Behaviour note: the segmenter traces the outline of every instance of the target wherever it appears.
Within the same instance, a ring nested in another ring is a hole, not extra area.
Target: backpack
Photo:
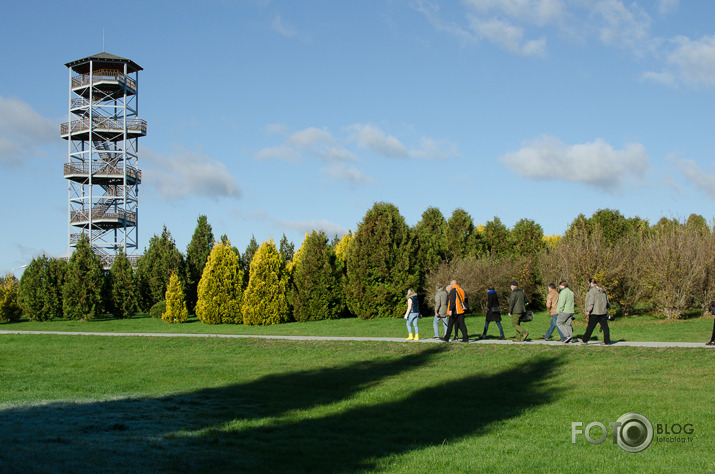
[[[469,306],[468,297],[466,293],[463,289],[464,297],[463,299],[459,297],[459,292],[457,292],[457,296],[459,300],[464,313],[466,313],[470,310]]]

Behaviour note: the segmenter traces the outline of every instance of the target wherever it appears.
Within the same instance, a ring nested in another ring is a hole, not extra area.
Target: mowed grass
[[[715,417],[713,413],[713,353],[706,348],[672,349],[527,345],[429,344],[381,342],[192,338],[116,338],[37,335],[0,335],[0,472],[204,472],[208,471],[337,472],[381,471],[398,472],[614,472],[706,472],[715,470]],[[608,440],[596,446],[580,435],[572,445],[571,422],[610,424],[629,411],[644,413],[655,425],[692,425],[693,431],[684,442],[655,441],[642,453],[630,454]]]
[[[210,334],[331,336],[356,337],[406,337],[407,331],[403,318],[380,318],[371,320],[345,319],[328,321],[298,322],[267,326],[246,326],[239,324],[206,325],[193,316],[185,324],[170,324],[143,314],[139,314],[131,318],[118,320],[109,315],[86,321],[69,321],[61,319],[45,322],[35,322],[24,320],[13,323],[0,324],[0,330],[84,332],[171,333]],[[713,329],[713,317],[710,315],[679,320],[669,320],[652,316],[641,316],[617,319],[609,323],[612,341],[700,342],[704,343],[709,340]],[[523,324],[532,339],[538,339],[545,333],[550,323],[550,317],[544,311],[535,315],[534,321]],[[471,338],[482,334],[485,320],[484,315],[469,315],[465,320]],[[421,318],[419,324],[422,338],[433,336],[432,317]],[[573,326],[576,338],[582,335],[587,328],[582,314],[578,314]],[[515,334],[507,317],[503,316],[502,323],[507,338],[512,338]],[[499,335],[496,324],[490,323],[489,336],[495,338]],[[593,340],[603,340],[598,328],[593,332]],[[551,340],[556,340],[558,336],[555,330]]]

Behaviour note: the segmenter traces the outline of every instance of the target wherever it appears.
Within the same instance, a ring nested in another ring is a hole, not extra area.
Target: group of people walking
[[[464,290],[453,279],[447,287],[437,284],[434,298],[435,306],[435,315],[433,319],[434,338],[449,342],[454,328],[454,340],[469,342],[468,333],[464,319],[468,306]],[[555,284],[549,284],[546,304],[547,310],[551,316],[550,326],[542,337],[549,341],[554,330],[558,332],[561,342],[568,343],[573,342],[573,332],[572,323],[575,312],[574,294],[566,281],[561,281],[558,290]],[[585,335],[577,341],[587,345],[597,324],[601,325],[604,337],[602,344],[611,344],[608,323],[608,310],[609,306],[607,293],[592,277],[589,281],[590,288],[586,295],[584,309],[588,322]],[[507,313],[510,318],[515,334],[514,342],[527,342],[529,334],[521,325],[527,312],[526,294],[514,280],[510,285],[511,291]],[[484,329],[479,339],[486,339],[490,323],[494,322],[499,330],[499,340],[505,340],[504,331],[501,322],[502,311],[497,293],[492,285],[488,285],[486,315]],[[411,288],[407,294],[407,310],[404,317],[407,321],[408,336],[407,340],[419,340],[418,320],[420,316],[418,296]],[[440,325],[445,330],[440,338]]]

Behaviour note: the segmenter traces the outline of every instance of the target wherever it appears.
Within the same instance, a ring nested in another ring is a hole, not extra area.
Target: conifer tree
[[[473,239],[471,237],[474,230],[474,225],[471,217],[467,212],[460,208],[454,210],[452,215],[446,223],[446,249],[447,259],[450,261],[475,255],[475,250],[472,246]]]
[[[208,324],[231,323],[242,323],[241,305],[243,297],[243,272],[240,257],[231,246],[230,242],[218,242],[213,248],[209,256],[198,287],[198,299],[196,307],[196,316],[203,322]]]
[[[19,320],[21,316],[22,312],[18,302],[19,281],[11,274],[7,274],[0,282],[0,322],[10,322]]]
[[[335,253],[324,232],[312,231],[306,238],[300,250],[300,257],[295,266],[293,273],[293,283],[290,293],[290,300],[293,307],[293,314],[296,321],[307,321],[339,318],[343,312],[343,302],[340,276],[337,271]]]
[[[279,244],[280,245],[279,252],[283,260],[284,264],[288,265],[287,264],[292,261],[294,254],[294,245],[291,241],[290,243],[284,233]]]
[[[535,255],[544,247],[543,230],[540,225],[529,219],[523,218],[517,222],[510,232],[513,243],[514,243],[513,252],[516,256],[530,256]]]
[[[251,325],[266,325],[287,322],[289,318],[289,308],[286,294],[287,288],[284,268],[281,257],[276,248],[273,239],[262,244],[251,260],[249,282],[243,296],[242,312],[244,324]]]
[[[186,252],[187,286],[186,294],[188,310],[193,314],[197,299],[197,293],[198,285],[208,258],[212,250],[214,243],[214,235],[211,227],[205,215],[200,215],[197,220],[197,224]]]
[[[419,270],[420,278],[419,287],[423,286],[425,275],[433,271],[446,259],[447,251],[446,228],[446,221],[440,210],[436,208],[430,207],[422,215],[421,219],[414,228],[414,232],[417,246],[416,253],[416,263]]]
[[[181,283],[176,272],[171,274],[167,289],[165,296],[166,304],[166,310],[162,315],[162,320],[171,323],[184,323],[188,318],[188,312]]]
[[[63,316],[62,297],[62,287],[64,280],[64,271],[67,264],[64,260],[49,258],[44,254],[33,259],[26,268],[20,281],[18,300],[24,316],[33,321],[47,321]]]
[[[87,236],[83,234],[77,243],[75,250],[69,260],[66,271],[66,276],[63,288],[63,308],[64,318],[73,320],[90,319],[101,309],[101,292],[104,279],[104,273],[100,258],[93,253]]]
[[[135,312],[137,305],[137,297],[136,299],[137,287],[136,278],[132,266],[123,249],[116,255],[109,272],[109,277],[110,297],[109,308],[116,318],[126,318],[130,316]]]
[[[408,288],[417,288],[418,277],[414,260],[413,243],[410,230],[396,206],[388,203],[376,203],[365,215],[350,243],[347,256],[347,283],[345,289],[348,309],[361,319],[370,319],[378,317],[395,317],[404,313],[405,294]]]
[[[258,250],[259,247],[256,240],[253,234],[247,246],[245,251],[242,256],[242,260],[241,260],[244,272],[244,288],[247,286],[250,274],[250,265],[253,257]]]
[[[161,236],[154,235],[150,240],[149,246],[145,253],[139,260],[137,264],[137,276],[139,284],[140,307],[145,311],[164,298],[171,274],[176,272],[182,282],[185,281],[185,264],[183,256],[176,246],[173,237],[164,225]]]
[[[492,257],[502,257],[510,254],[511,250],[511,235],[508,228],[503,224],[499,218],[495,216],[492,221],[487,222],[484,229],[484,239],[487,251]]]

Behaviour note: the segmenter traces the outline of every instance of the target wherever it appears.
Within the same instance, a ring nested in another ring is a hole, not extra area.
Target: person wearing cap
[[[560,290],[557,308],[558,313],[557,318],[557,327],[565,338],[562,342],[569,343],[573,338],[573,330],[571,322],[575,313],[574,304],[574,294],[568,287],[568,283],[565,281],[561,281],[559,285]]]
[[[419,312],[419,303],[417,294],[412,289],[408,289],[407,296],[407,310],[403,318],[407,320],[408,337],[406,341],[410,341],[414,340],[418,342],[419,338],[418,323],[420,313]],[[414,327],[414,334],[412,331],[412,327]]]
[[[603,331],[604,341],[600,344],[607,345],[611,345],[610,334],[608,323],[608,298],[605,290],[598,286],[598,282],[593,278],[589,278],[589,282],[590,288],[586,295],[584,308],[588,321],[587,329],[583,337],[578,341],[583,344],[587,344],[596,325],[599,323]]]
[[[509,300],[509,311],[508,313],[511,318],[513,328],[516,332],[514,342],[522,342],[527,340],[529,334],[525,329],[520,326],[521,317],[526,313],[526,297],[524,291],[518,287],[518,283],[516,281],[512,281],[510,285],[512,291]]]
[[[439,330],[440,325],[441,326],[445,327],[443,332],[446,336],[448,311],[448,290],[445,290],[441,284],[436,284],[435,303],[435,313],[433,321],[434,339],[440,339]]]
[[[449,342],[452,328],[456,325],[456,326],[462,334],[461,342],[469,342],[468,338],[468,334],[464,318],[465,317],[463,303],[465,294],[461,287],[457,284],[456,280],[451,280],[450,285],[451,289],[448,296],[448,315],[450,316],[446,334],[441,340],[445,342]]]

